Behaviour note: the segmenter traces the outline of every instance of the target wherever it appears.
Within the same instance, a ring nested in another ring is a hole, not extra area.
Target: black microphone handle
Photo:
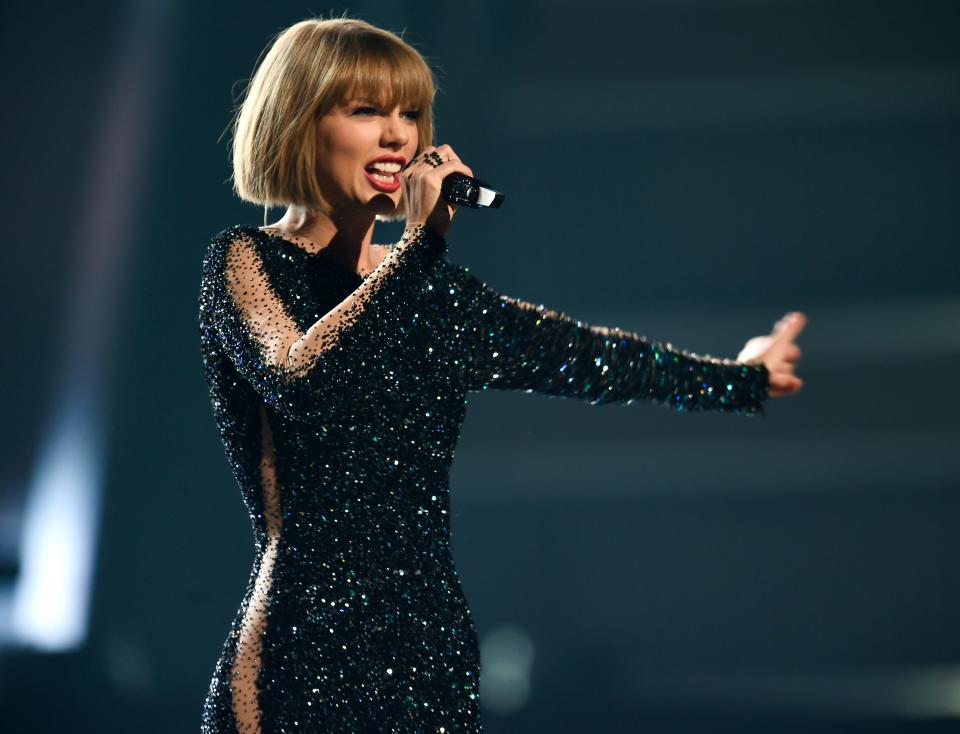
[[[505,198],[504,194],[495,190],[487,183],[459,172],[452,172],[443,179],[441,186],[441,192],[445,199],[452,204],[474,208],[499,208]]]

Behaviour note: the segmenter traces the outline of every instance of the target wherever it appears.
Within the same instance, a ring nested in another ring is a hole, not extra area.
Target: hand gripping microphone
[[[459,172],[452,172],[445,177],[441,184],[441,193],[448,202],[472,208],[499,208],[505,198],[504,194],[495,190],[487,183]]]

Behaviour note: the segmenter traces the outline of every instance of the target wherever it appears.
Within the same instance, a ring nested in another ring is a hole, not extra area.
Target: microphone
[[[505,198],[504,194],[493,189],[488,183],[456,171],[446,175],[441,184],[441,193],[447,201],[453,204],[474,208],[499,208]]]

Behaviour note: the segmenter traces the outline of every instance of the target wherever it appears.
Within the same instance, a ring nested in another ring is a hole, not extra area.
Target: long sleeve
[[[220,342],[221,348],[239,373],[269,405],[294,419],[313,421],[328,415],[332,404],[359,395],[371,377],[371,348],[376,348],[382,356],[402,353],[402,327],[421,293],[426,273],[448,248],[445,240],[421,226],[408,228],[400,241],[352,293],[302,333],[270,282],[252,236],[235,226],[214,237],[204,259],[200,303],[201,332],[208,328]]]
[[[764,415],[762,402],[769,397],[769,373],[765,366],[703,356],[674,348],[669,342],[654,341],[629,331],[581,323],[562,313],[497,293],[462,266],[451,267],[456,286],[454,305],[460,330],[467,390],[508,389],[579,399],[595,404],[628,403],[643,399],[682,411],[714,410],[750,415]]]

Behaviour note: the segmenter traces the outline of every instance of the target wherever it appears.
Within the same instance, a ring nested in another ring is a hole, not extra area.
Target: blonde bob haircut
[[[434,76],[422,55],[397,35],[358,19],[344,18],[313,18],[298,22],[278,34],[259,63],[233,119],[232,172],[234,191],[241,200],[264,206],[265,224],[268,207],[297,205],[329,214],[330,208],[321,191],[317,179],[317,120],[337,105],[356,98],[365,98],[390,111],[398,105],[419,110],[417,152],[434,143],[432,107],[436,91]],[[405,218],[403,199],[392,216],[378,216],[382,221]]]

